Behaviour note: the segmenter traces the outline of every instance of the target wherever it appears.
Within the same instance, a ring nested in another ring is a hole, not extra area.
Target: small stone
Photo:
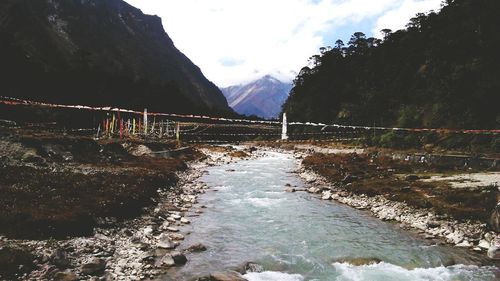
[[[187,219],[183,217],[183,218],[180,219],[180,222],[184,224],[190,224],[190,221]]]
[[[74,281],[79,280],[78,276],[75,273],[71,272],[66,271],[62,272],[57,272],[54,276],[54,280],[57,281]]]
[[[165,230],[169,227],[170,223],[171,222],[165,221],[164,221],[161,226],[160,228],[163,230]]]
[[[183,234],[177,233],[172,233],[168,234],[171,239],[174,240],[184,240],[185,238]]]
[[[490,243],[483,239],[479,241],[478,246],[479,247],[483,249],[489,249],[490,247]]]
[[[167,217],[166,221],[167,220],[169,222],[175,223],[176,221],[176,219],[172,217]]]
[[[166,234],[161,234],[158,238],[158,242],[157,246],[160,248],[167,249],[172,249],[176,247],[172,244],[171,238]]]
[[[171,232],[177,232],[180,230],[174,227],[168,227],[165,229]]]
[[[499,260],[500,260],[500,246],[498,245],[493,245],[495,246],[491,246],[488,250],[487,255],[490,259]]]
[[[322,194],[322,200],[330,200],[332,195],[331,192],[332,191],[324,191]]]
[[[182,217],[179,215],[174,214],[170,216],[172,217],[172,218],[176,220],[180,220]]]
[[[165,266],[170,267],[175,265],[175,262],[173,258],[170,254],[166,254],[161,260],[160,263],[161,266]]]
[[[185,255],[182,253],[177,251],[173,251],[172,253],[171,251],[171,255],[176,265],[183,265],[187,263],[187,259]]]
[[[427,223],[427,227],[432,228],[436,228],[442,225],[439,222],[435,221],[428,221]]]
[[[143,231],[143,232],[145,235],[149,235],[152,234],[153,230],[154,229],[150,226],[146,227]]]
[[[204,244],[199,243],[197,244],[195,244],[191,246],[186,249],[187,252],[202,252],[207,250],[206,246],[202,245]]]
[[[106,262],[103,260],[98,258],[94,258],[92,261],[81,266],[81,272],[84,274],[89,275],[93,275],[103,273],[106,265]]]

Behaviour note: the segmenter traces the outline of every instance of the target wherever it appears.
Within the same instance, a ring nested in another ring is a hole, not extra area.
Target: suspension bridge
[[[106,138],[142,138],[175,139],[190,142],[232,142],[256,140],[280,140],[287,141],[315,139],[320,140],[351,140],[362,137],[368,134],[390,131],[415,134],[430,132],[453,134],[500,135],[500,130],[460,130],[444,129],[383,127],[317,123],[313,122],[300,122],[287,120],[285,112],[280,120],[260,120],[229,118],[198,115],[150,112],[146,109],[141,111],[111,107],[98,107],[83,105],[67,105],[39,102],[9,97],[0,97],[0,105],[3,113],[14,112],[20,108],[35,110],[41,109],[53,111],[62,111],[64,116],[80,115],[79,119],[86,118],[92,118],[84,127],[79,127],[79,122],[72,123],[70,117],[61,122],[42,123],[30,122],[29,124],[35,127],[43,125],[49,129],[91,135],[97,139]]]

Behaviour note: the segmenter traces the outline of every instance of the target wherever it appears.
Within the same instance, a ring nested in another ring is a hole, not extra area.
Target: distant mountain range
[[[283,82],[269,75],[267,75],[260,79],[244,85],[231,86],[226,88],[221,88],[222,91],[228,102],[230,107],[234,109],[237,113],[250,116],[253,115],[264,118],[269,119],[278,117],[282,106],[287,99],[293,84]]]
[[[55,102],[125,106],[135,108],[147,107],[152,110],[167,112],[206,112],[215,113],[232,112],[219,89],[204,77],[200,69],[175,47],[173,42],[165,32],[160,17],[145,15],[138,9],[121,0],[1,0],[0,6],[0,83],[3,95]]]

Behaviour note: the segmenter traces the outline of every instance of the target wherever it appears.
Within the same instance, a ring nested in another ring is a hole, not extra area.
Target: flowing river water
[[[182,245],[201,243],[207,247],[207,251],[188,255],[188,262],[185,266],[171,269],[164,280],[192,280],[196,277],[206,276],[213,272],[237,268],[246,262],[252,261],[262,266],[265,272],[245,274],[247,280],[418,280],[499,280],[498,268],[491,266],[481,266],[484,261],[481,256],[472,254],[463,249],[434,245],[410,232],[401,230],[397,224],[383,222],[370,216],[369,212],[357,210],[335,202],[323,201],[305,192],[285,193],[285,184],[304,188],[304,183],[293,172],[297,167],[297,161],[288,154],[268,152],[265,157],[209,168],[207,174],[200,179],[211,187],[211,191],[200,197],[200,204],[208,206],[200,217],[193,217],[191,225],[184,227],[182,231],[189,233]],[[361,264],[365,260],[382,260],[379,264]]]

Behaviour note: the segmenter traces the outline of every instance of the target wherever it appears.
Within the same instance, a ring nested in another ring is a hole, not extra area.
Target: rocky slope
[[[277,117],[281,111],[281,107],[288,97],[292,84],[284,83],[268,75],[253,82],[243,85],[232,86],[221,89],[227,99],[230,106],[238,113],[246,115],[254,115],[268,119]]]
[[[147,15],[121,0],[109,0],[105,1],[93,0],[52,0],[40,1],[18,0],[4,0],[0,4],[0,71],[5,74],[0,77],[3,95],[56,102],[97,104],[125,106],[137,108],[148,107],[153,110],[183,112],[226,112],[230,111],[226,101],[217,87],[205,78],[199,68],[175,47],[173,42],[165,32],[160,17]]]

